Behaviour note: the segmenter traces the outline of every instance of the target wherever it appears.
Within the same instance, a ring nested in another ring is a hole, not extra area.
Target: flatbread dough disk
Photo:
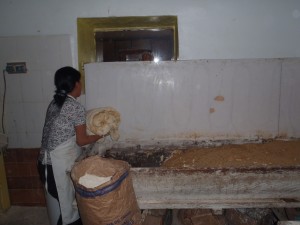
[[[87,112],[86,122],[87,126],[87,130],[93,134],[104,135],[110,134],[111,138],[115,141],[119,139],[120,135],[119,134],[119,125],[121,120],[120,115],[118,111],[111,107],[104,107],[100,108],[92,109],[88,111]]]

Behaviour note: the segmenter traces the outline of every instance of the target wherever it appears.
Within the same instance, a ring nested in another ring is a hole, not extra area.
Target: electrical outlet
[[[10,62],[12,63],[7,63],[6,68],[6,70],[8,74],[12,74],[27,73],[26,63],[24,62]]]

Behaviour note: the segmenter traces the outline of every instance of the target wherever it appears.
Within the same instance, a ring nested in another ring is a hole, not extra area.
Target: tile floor
[[[13,206],[5,212],[0,212],[0,225],[50,225],[48,218],[47,211],[46,207],[29,207]]]
[[[50,225],[48,218],[47,211],[46,207],[30,207],[12,206],[10,209],[3,213],[0,212],[0,225]],[[173,221],[172,225],[181,225],[177,218],[177,210],[173,210]]]

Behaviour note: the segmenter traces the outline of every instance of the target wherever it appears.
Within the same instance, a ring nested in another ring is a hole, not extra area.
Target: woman
[[[80,72],[71,67],[64,67],[56,71],[54,80],[56,88],[54,98],[49,105],[47,111],[43,131],[41,151],[38,160],[38,168],[41,179],[45,186],[48,210],[51,225],[73,225],[82,224],[78,212],[75,202],[75,196],[73,184],[67,171],[70,171],[75,160],[81,153],[81,146],[95,142],[102,137],[98,135],[87,135],[86,130],[86,117],[84,107],[75,99],[81,95]],[[51,208],[49,204],[53,206]]]

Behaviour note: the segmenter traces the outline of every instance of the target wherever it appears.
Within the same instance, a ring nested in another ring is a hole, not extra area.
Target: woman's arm
[[[82,146],[93,143],[100,139],[101,138],[105,137],[104,136],[96,135],[88,135],[86,131],[86,124],[84,124],[75,127],[76,135],[76,143],[80,146]]]

